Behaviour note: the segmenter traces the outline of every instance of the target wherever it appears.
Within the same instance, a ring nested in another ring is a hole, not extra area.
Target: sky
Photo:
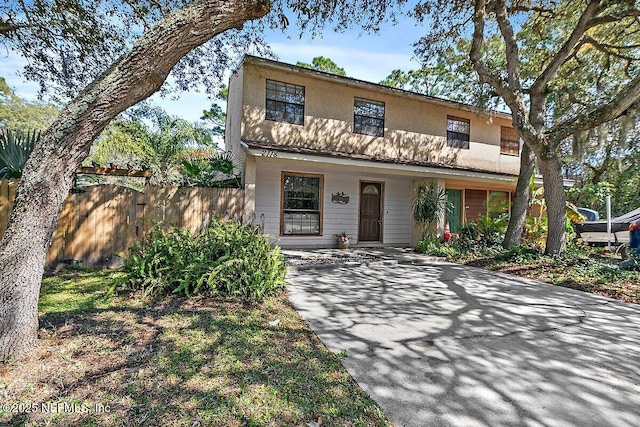
[[[312,39],[306,36],[300,40],[297,29],[293,24],[286,34],[281,31],[270,31],[264,36],[279,61],[294,64],[299,61],[310,63],[315,56],[324,56],[330,58],[339,66],[345,69],[347,76],[376,83],[384,79],[394,69],[408,70],[418,68],[419,64],[414,59],[412,43],[419,39],[423,31],[411,21],[400,21],[397,26],[389,25],[383,26],[381,32],[375,35],[361,34],[361,30],[354,29],[344,33],[336,33],[328,29],[322,38]],[[172,95],[163,99],[158,95],[154,95],[151,100],[165,109],[169,114],[181,117],[191,121],[197,121],[204,110],[208,110],[211,103],[203,89],[200,93],[192,92],[179,94],[179,99],[174,100]],[[38,87],[36,83],[26,81],[17,74],[26,62],[14,53],[5,51],[0,56],[0,76],[5,77],[9,86],[13,88],[19,96],[31,100],[35,100]]]

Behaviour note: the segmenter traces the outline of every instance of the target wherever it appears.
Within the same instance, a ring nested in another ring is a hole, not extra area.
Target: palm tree
[[[179,185],[183,182],[182,165],[185,155],[190,152],[197,151],[210,151],[212,143],[211,132],[201,125],[192,123],[184,119],[171,116],[159,107],[141,107],[129,117],[120,118],[110,125],[97,142],[89,160],[102,164],[112,163],[121,164],[127,164],[137,168],[148,169],[152,172],[151,183],[157,185]]]

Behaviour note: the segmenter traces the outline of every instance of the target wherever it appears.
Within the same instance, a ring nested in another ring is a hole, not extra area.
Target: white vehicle
[[[609,240],[607,232],[607,221],[587,221],[574,224],[574,228],[578,236],[586,243],[592,245],[599,245],[608,244]],[[640,219],[640,207],[621,216],[611,219],[611,243],[617,246],[625,243],[629,243],[630,238],[629,231],[629,227],[631,223]]]

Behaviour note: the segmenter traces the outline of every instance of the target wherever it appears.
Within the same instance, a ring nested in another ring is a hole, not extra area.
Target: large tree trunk
[[[564,250],[565,242],[565,234],[566,212],[565,193],[563,185],[562,166],[561,162],[557,155],[547,157],[539,156],[538,161],[543,176],[544,184],[544,195],[546,203],[548,224],[548,231],[545,249],[545,254],[556,254],[560,253]]]
[[[511,212],[508,225],[503,242],[503,247],[508,249],[520,244],[524,227],[530,196],[530,182],[535,166],[535,155],[527,144],[523,144],[523,148],[521,154],[520,170],[511,208]]]
[[[216,35],[231,28],[241,27],[246,20],[259,18],[269,11],[269,0],[197,0],[165,17],[143,35],[128,52],[70,102],[50,128],[42,135],[25,167],[8,227],[0,246],[0,360],[17,357],[37,345],[38,328],[37,305],[46,255],[59,213],[71,187],[74,170],[88,154],[92,142],[115,116],[129,107],[148,97],[158,90],[175,64],[192,49],[201,45]]]

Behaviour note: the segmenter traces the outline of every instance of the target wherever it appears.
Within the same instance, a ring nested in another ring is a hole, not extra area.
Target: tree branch
[[[584,107],[588,106],[587,102],[582,101],[578,98],[573,90],[566,86],[560,86],[558,87],[553,89],[554,92],[566,94],[568,98],[570,103],[580,105]]]
[[[619,14],[611,15],[604,15],[594,18],[592,18],[588,21],[587,26],[588,29],[592,28],[596,26],[608,23],[617,22],[624,18],[631,17],[640,17],[640,10],[636,9],[629,9]]]
[[[507,48],[507,56],[512,56],[508,60],[513,68],[508,79],[514,80],[514,84],[517,90],[512,90],[507,83],[497,74],[492,72],[488,66],[482,59],[482,47],[485,41],[484,36],[487,8],[487,0],[476,0],[474,14],[472,20],[474,24],[474,29],[471,48],[469,56],[472,64],[478,75],[481,82],[491,85],[510,108],[513,115],[513,124],[522,138],[526,141],[531,141],[538,140],[540,136],[538,132],[531,124],[523,97],[521,86],[517,64],[517,46],[511,46],[511,49]],[[501,3],[504,9],[504,2]],[[509,32],[506,27],[505,32]]]
[[[589,36],[583,36],[584,44],[589,44],[598,50],[606,54],[622,59],[626,61],[636,61],[640,59],[640,58],[622,54],[615,51],[616,50],[637,49],[640,45],[626,46],[617,46],[599,42],[593,38]]]
[[[521,94],[521,86],[519,64],[519,50],[513,28],[508,18],[508,14],[507,7],[504,1],[493,1],[491,8],[494,13],[505,44],[507,67],[508,83],[511,90],[517,95]]]
[[[17,25],[9,21],[7,21],[0,19],[0,36],[2,37],[9,38],[11,33],[13,33],[21,29],[22,28],[26,27],[26,25]]]
[[[584,33],[589,27],[589,23],[593,16],[598,10],[600,1],[596,0],[591,0],[580,17],[572,33],[541,74],[540,74],[531,87],[531,92],[542,95],[545,91],[545,88],[550,79],[555,75],[558,70],[565,62],[574,48],[580,41]]]
[[[556,9],[541,7],[543,6],[532,6],[518,5],[514,5],[506,9],[511,14],[515,13],[528,12],[535,12],[541,15],[553,16]]]
[[[486,19],[486,0],[476,0],[475,5],[475,11],[472,20],[474,24],[474,29],[469,57],[472,64],[479,77],[480,81],[494,87],[500,96],[506,97],[510,97],[510,92],[502,78],[498,75],[492,72],[482,58],[482,48],[484,44],[484,31]]]
[[[608,103],[585,114],[571,117],[553,126],[546,134],[550,140],[559,142],[573,134],[594,128],[603,123],[616,119],[622,115],[640,99],[640,74],[633,79]]]

